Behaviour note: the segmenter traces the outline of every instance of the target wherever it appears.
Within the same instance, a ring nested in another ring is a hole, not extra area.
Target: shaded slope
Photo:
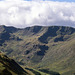
[[[17,29],[13,27],[0,26],[0,46],[2,46],[2,45],[5,41],[12,40],[18,40],[16,41],[21,40],[19,37],[15,37],[15,35],[11,35],[18,30],[19,30],[21,29]]]
[[[39,41],[43,43],[48,43],[48,38],[51,37],[51,38],[56,36],[60,35],[60,38],[55,39],[55,42],[62,41],[63,41],[64,34],[65,35],[70,35],[75,32],[75,29],[69,27],[65,27],[61,26],[62,27],[58,26],[51,26],[53,27],[48,27],[47,31],[40,37],[39,36]]]

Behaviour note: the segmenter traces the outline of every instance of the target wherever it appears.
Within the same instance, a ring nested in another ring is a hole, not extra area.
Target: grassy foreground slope
[[[24,70],[22,70],[24,69],[20,67],[14,60],[9,58],[5,55],[2,53],[0,53],[0,75],[30,75]]]
[[[37,26],[29,27],[22,29],[20,29],[12,27],[0,26],[1,30],[0,28],[0,49],[4,52],[9,56],[16,60],[19,64],[24,66],[26,65],[30,66],[39,70],[41,69],[44,70],[44,69],[46,70],[58,72],[62,75],[71,75],[75,73],[75,65],[74,67],[75,63],[75,29],[71,27],[57,26],[51,26],[47,27]]]
[[[14,60],[9,58],[5,55],[2,53],[0,53],[0,75],[61,75],[58,73],[54,72],[47,74],[49,73],[45,73],[31,68],[26,68],[24,69],[19,66]]]

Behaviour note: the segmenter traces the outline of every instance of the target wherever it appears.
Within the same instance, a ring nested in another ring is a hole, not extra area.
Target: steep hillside
[[[0,53],[0,75],[28,75],[28,73],[24,70],[22,70],[24,69],[20,67],[14,60],[9,58],[5,55],[2,53]]]
[[[49,69],[47,70],[49,71],[53,71],[58,72],[63,75],[71,75],[75,73],[75,45],[74,47],[75,43],[75,29],[71,27],[57,26],[51,26],[47,27],[39,26],[28,27],[23,29],[19,29],[12,27],[0,26],[1,30],[0,28],[0,50],[4,52],[9,56],[13,58],[15,60],[21,65],[26,66],[26,65],[30,66],[39,70],[42,69],[41,71]]]
[[[26,67],[25,69],[21,68],[14,60],[7,57],[7,56],[0,52],[0,75],[61,75],[57,72],[51,71],[48,72],[50,73],[46,73],[41,70],[39,70],[39,71],[32,68],[30,68]]]

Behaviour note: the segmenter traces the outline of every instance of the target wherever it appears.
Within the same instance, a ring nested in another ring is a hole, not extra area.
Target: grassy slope
[[[0,46],[0,49],[5,52],[6,52],[6,54],[16,60],[19,64],[23,65],[27,65],[26,64],[35,68],[43,68],[55,71],[65,75],[69,74],[68,75],[74,74],[73,73],[75,72],[74,68],[75,70],[74,64],[75,66],[75,57],[74,59],[75,53],[74,55],[75,49],[74,45],[75,43],[74,39],[75,37],[75,30],[74,28],[66,27],[56,27],[58,26],[50,27],[41,27],[35,26],[37,27],[31,27],[31,28],[29,27],[24,29],[12,30],[11,31],[9,40],[8,39],[4,39],[6,40],[2,43],[2,46]],[[49,49],[44,51],[44,47],[45,48],[48,47],[48,48]],[[0,32],[2,33],[4,28],[3,26],[3,28]],[[41,50],[42,54],[40,56],[40,52]],[[10,30],[9,31],[10,33]]]
[[[74,73],[75,71],[75,65],[74,67],[75,63],[75,53],[74,55],[75,51],[75,47],[74,44],[75,46],[75,41],[73,40],[71,40],[71,41],[63,43],[63,45],[59,46],[61,44],[59,44],[54,48],[50,49],[50,51],[48,51],[48,52],[42,60],[41,64],[40,62],[38,66],[44,68],[50,68],[50,70],[56,71],[60,73],[61,74],[66,75],[64,74],[69,75],[70,75]],[[68,46],[68,44],[69,44],[69,45]],[[63,50],[63,48],[64,48],[64,49]],[[66,50],[67,50],[67,51],[66,52]],[[43,62],[44,62],[44,63],[43,64]]]

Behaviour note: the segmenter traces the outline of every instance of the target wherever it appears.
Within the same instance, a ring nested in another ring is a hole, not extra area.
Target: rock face
[[[51,26],[47,27],[39,26],[28,27],[23,29],[20,29],[12,27],[0,26],[0,50],[6,53],[8,56],[13,57],[13,59],[17,61],[19,64],[24,65],[29,65],[31,66],[39,69],[40,68],[44,68],[44,69],[48,68],[50,70],[58,72],[64,75],[64,74],[71,75],[72,75],[73,72],[75,72],[75,67],[72,65],[75,65],[75,28],[62,26]]]

